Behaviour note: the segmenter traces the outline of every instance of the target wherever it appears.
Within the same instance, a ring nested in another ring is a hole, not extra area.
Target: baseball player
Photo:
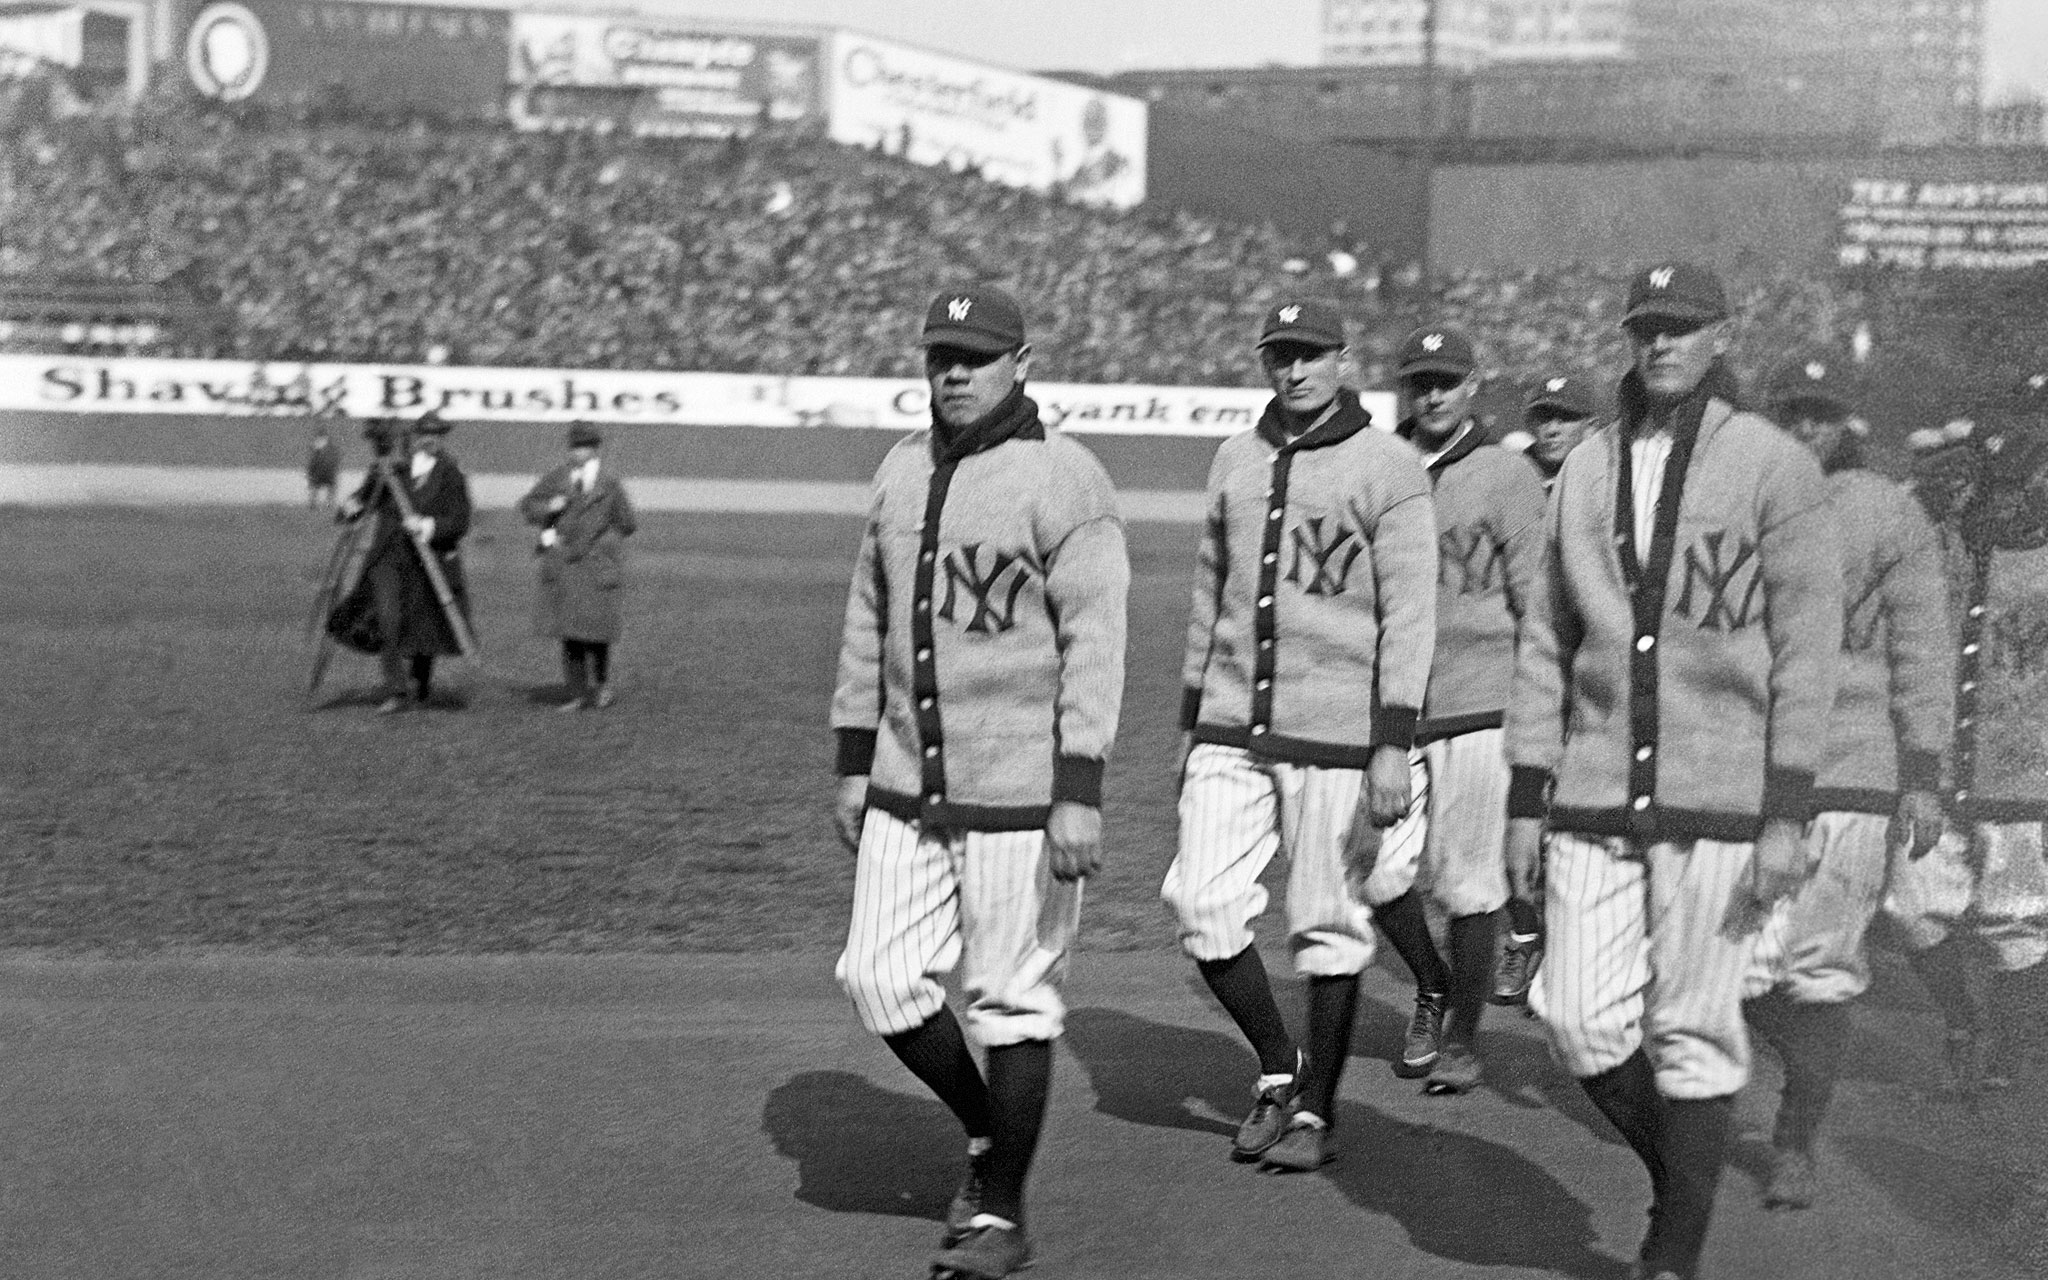
[[[1024,387],[1031,354],[1019,305],[1001,290],[978,286],[941,293],[929,305],[921,336],[932,403],[932,427],[898,443],[880,465],[850,593],[831,720],[839,742],[837,828],[857,856],[852,922],[837,972],[861,1019],[958,1116],[968,1135],[968,1174],[951,1206],[935,1267],[939,1274],[999,1278],[1030,1264],[1023,1195],[1049,1092],[1053,1045],[1065,1012],[1057,987],[1078,921],[1081,881],[1100,865],[1102,772],[1120,712],[1129,570],[1123,530],[1106,473],[1083,447],[1046,429]],[[938,979],[960,964],[968,1031],[987,1051],[987,1076],[979,1071]]]
[[[1889,849],[1897,844],[1909,858],[1925,856],[1941,832],[1940,763],[1953,727],[1952,668],[1948,653],[1946,588],[1936,533],[1909,492],[1864,467],[1861,422],[1855,419],[1843,366],[1828,352],[1795,357],[1771,376],[1767,392],[1772,416],[1815,455],[1826,475],[1843,558],[1845,612],[1838,685],[1815,797],[1818,816],[1808,833],[1808,876],[1793,896],[1781,902],[1763,931],[1751,976],[1747,1019],[1784,1062],[1784,1083],[1773,1136],[1773,1162],[1764,1193],[1767,1206],[1802,1210],[1818,1194],[1813,1149],[1847,1047],[1850,1001],[1867,989],[1871,978],[1862,940],[1884,894]]]
[[[1841,573],[1826,485],[1814,456],[1763,418],[1741,411],[1724,356],[1733,335],[1724,288],[1708,268],[1667,262],[1637,273],[1628,287],[1624,320],[1633,362],[1618,391],[1619,421],[1600,429],[1566,459],[1548,509],[1543,570],[1523,618],[1508,716],[1510,881],[1526,896],[1542,862],[1548,956],[1530,996],[1558,1056],[1649,1169],[1654,1200],[1637,1274],[1692,1280],[1704,1245],[1735,1096],[1748,1078],[1750,1055],[1740,1002],[1756,929],[1771,906],[1803,882],[1815,776],[1823,761],[1842,621]]]
[[[1437,550],[1435,647],[1412,760],[1411,809],[1387,835],[1362,892],[1378,922],[1417,980],[1415,1008],[1396,1073],[1405,1078],[1428,1077],[1425,1091],[1456,1095],[1477,1086],[1481,1073],[1476,1031],[1495,980],[1496,914],[1509,900],[1503,849],[1508,774],[1501,729],[1512,674],[1517,622],[1534,579],[1546,498],[1534,467],[1507,449],[1489,445],[1470,408],[1481,382],[1471,339],[1451,326],[1425,325],[1411,333],[1400,347],[1395,374],[1408,411],[1396,432],[1420,451],[1433,489]],[[1425,898],[1447,917],[1448,964],[1433,939]]]
[[[2009,1085],[2033,1019],[2027,1014],[2048,948],[2048,866],[2044,866],[2043,824],[2048,818],[2048,375],[2034,375],[1972,424],[1959,422],[1946,432],[1915,433],[1919,494],[1938,526],[1947,570],[1956,648],[1956,722],[1948,792],[1950,825],[1927,858],[1895,867],[1885,912],[1903,927],[1915,967],[1943,1010],[1953,1082],[1965,1091]],[[1984,1000],[1973,994],[1973,971],[1982,965],[1990,971]]]
[[[1255,428],[1225,440],[1212,463],[1183,673],[1184,760],[1178,850],[1161,891],[1178,918],[1181,943],[1260,1060],[1254,1106],[1234,1137],[1231,1156],[1277,1169],[1312,1169],[1323,1163],[1363,971],[1374,953],[1370,915],[1352,883],[1377,846],[1377,832],[1409,809],[1409,754],[1427,681],[1435,627],[1436,533],[1427,478],[1413,449],[1378,429],[1343,381],[1347,350],[1342,317],[1326,303],[1285,301],[1265,315],[1257,350],[1275,395]],[[1298,1049],[1279,1013],[1249,924],[1267,904],[1258,876],[1283,847],[1290,859],[1286,906],[1295,967],[1309,982],[1307,1045]]]
[[[1536,466],[1547,494],[1552,489],[1565,458],[1590,432],[1598,415],[1597,401],[1590,378],[1576,372],[1554,371],[1535,379],[1525,396],[1523,430],[1530,439],[1525,453]]]

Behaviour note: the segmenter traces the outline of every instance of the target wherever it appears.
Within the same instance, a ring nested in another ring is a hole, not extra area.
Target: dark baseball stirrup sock
[[[1312,1112],[1335,1127],[1334,1103],[1341,1075],[1348,1059],[1361,980],[1355,975],[1310,978],[1308,985],[1308,1032],[1307,1065],[1299,1085],[1299,1108]]]
[[[942,1007],[935,1016],[917,1028],[883,1038],[888,1047],[959,1119],[970,1138],[989,1137],[992,1133],[990,1094],[952,1010]]]
[[[1540,936],[1542,929],[1541,916],[1534,904],[1526,899],[1510,898],[1506,905],[1510,927],[1513,933],[1526,937]]]
[[[1736,1100],[1731,1096],[1694,1100],[1666,1099],[1662,1143],[1668,1175],[1666,1194],[1660,1198],[1658,1220],[1653,1228],[1654,1248],[1648,1242],[1642,1259],[1649,1271],[1668,1270],[1685,1279],[1694,1276],[1706,1241]]]
[[[1496,919],[1493,913],[1456,917],[1449,922],[1448,939],[1451,956],[1451,980],[1445,1037],[1447,1042],[1469,1047],[1474,1044],[1483,1011],[1492,992],[1495,965]]]
[[[419,701],[423,703],[429,700],[432,687],[433,657],[424,655],[411,658],[411,676],[415,693]]]
[[[565,639],[562,643],[563,650],[562,665],[565,686],[573,694],[580,693],[586,686],[586,667],[582,642]]]
[[[1969,949],[1959,940],[1948,939],[1931,948],[1913,953],[1910,962],[1942,1013],[1947,1028],[1951,1031],[1976,1031],[1980,1022],[1977,1001],[1970,989]]]
[[[1780,1149],[1810,1153],[1830,1103],[1846,1052],[1850,1031],[1850,1007],[1845,1003],[1788,1003],[1784,1009],[1781,1053],[1784,1060],[1784,1087],[1774,1129],[1773,1145]]]
[[[587,647],[590,657],[590,665],[595,684],[602,686],[608,682],[609,664],[609,642],[587,642]]]
[[[981,1211],[1022,1225],[1025,1183],[1040,1135],[1049,1093],[1052,1068],[1052,1043],[1041,1040],[991,1048],[988,1054],[988,1086],[993,1122],[993,1142],[984,1161]]]
[[[1396,950],[1414,975],[1419,992],[1442,995],[1449,991],[1451,976],[1432,939],[1421,898],[1413,890],[1374,910],[1374,916]]]
[[[1666,1102],[1656,1090],[1654,1069],[1645,1053],[1639,1049],[1622,1063],[1606,1072],[1583,1079],[1579,1082],[1591,1101],[1614,1126],[1649,1171],[1654,1195],[1661,1197],[1665,1183],[1661,1139]]]
[[[1261,1075],[1293,1074],[1297,1068],[1295,1047],[1274,998],[1264,961],[1254,945],[1222,961],[1198,961],[1198,969],[1206,984],[1248,1040],[1259,1059]]]

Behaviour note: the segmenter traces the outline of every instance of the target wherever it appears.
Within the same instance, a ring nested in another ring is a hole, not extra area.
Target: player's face
[[[1652,401],[1672,402],[1690,395],[1699,385],[1717,358],[1726,353],[1732,326],[1726,321],[1704,324],[1664,317],[1640,317],[1625,326],[1632,348],[1634,368]]]
[[[598,451],[596,447],[580,445],[569,447],[569,456],[574,465],[582,465],[587,463],[597,456]]]
[[[1840,407],[1826,402],[1796,401],[1780,406],[1778,420],[1784,429],[1825,463],[1836,454],[1849,430],[1846,414]]]
[[[417,452],[436,457],[441,453],[441,435],[429,433],[417,433],[411,437],[412,449]]]
[[[1527,420],[1527,427],[1533,439],[1530,452],[1552,469],[1561,466],[1566,455],[1584,439],[1592,423],[1592,418],[1570,416],[1554,408],[1539,407]]]
[[[1446,441],[1469,416],[1471,404],[1478,389],[1479,379],[1476,371],[1461,377],[1453,372],[1417,372],[1400,379],[1400,387],[1418,434],[1428,443],[1440,444]]]
[[[1262,366],[1276,395],[1289,413],[1299,418],[1312,418],[1321,414],[1336,398],[1342,386],[1344,347],[1320,347],[1300,342],[1280,341],[1262,346],[1259,351]]]
[[[995,409],[1027,375],[1030,356],[1029,344],[1010,351],[990,354],[947,345],[936,345],[926,348],[925,365],[933,407],[940,420],[953,428],[971,425]]]

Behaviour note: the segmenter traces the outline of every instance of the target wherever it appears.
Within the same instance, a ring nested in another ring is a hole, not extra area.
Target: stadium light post
[[[1431,276],[1432,268],[1431,238],[1433,223],[1434,172],[1438,157],[1438,48],[1440,0],[1423,0],[1422,26],[1421,173],[1417,186],[1420,204],[1417,221],[1420,233],[1419,258],[1425,284]]]

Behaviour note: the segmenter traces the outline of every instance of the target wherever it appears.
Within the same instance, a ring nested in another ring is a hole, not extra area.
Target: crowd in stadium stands
[[[84,273],[134,281],[175,280],[220,309],[219,334],[193,338],[178,354],[252,358],[901,376],[914,372],[909,342],[922,300],[948,280],[1000,280],[1030,305],[1042,380],[1228,385],[1256,381],[1249,341],[1262,312],[1284,293],[1331,296],[1357,321],[1366,382],[1385,386],[1384,360],[1423,312],[1483,336],[1492,373],[1514,379],[1560,363],[1618,366],[1618,283],[1628,268],[1469,273],[1423,280],[1412,267],[1374,262],[1369,244],[1333,249],[1273,230],[1149,208],[1125,212],[1092,208],[801,136],[699,144],[470,129],[370,129],[272,122],[259,126],[166,111],[66,127],[59,121],[21,131],[0,164],[0,275]],[[1764,364],[1788,346],[1847,334],[1854,300],[1823,282],[1760,274],[1746,286],[1742,346]]]

